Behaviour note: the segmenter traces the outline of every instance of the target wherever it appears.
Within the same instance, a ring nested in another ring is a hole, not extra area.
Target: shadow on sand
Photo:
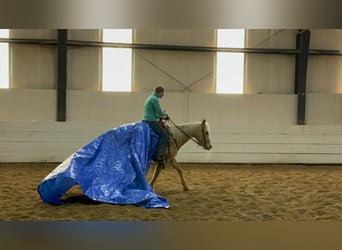
[[[85,195],[77,195],[75,196],[71,196],[60,200],[64,203],[67,204],[79,203],[87,205],[98,205],[102,203],[103,202],[95,201],[91,199]]]

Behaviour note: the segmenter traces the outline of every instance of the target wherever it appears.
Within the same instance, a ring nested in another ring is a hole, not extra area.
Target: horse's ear
[[[206,119],[204,118],[202,118],[202,124],[204,125],[206,123]]]

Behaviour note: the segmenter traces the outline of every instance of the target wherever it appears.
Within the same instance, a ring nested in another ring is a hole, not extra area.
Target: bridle
[[[172,119],[169,118],[170,123],[172,124],[182,133],[189,139],[196,143],[197,145],[202,146],[204,147],[206,144],[207,143],[205,135],[205,127],[203,123],[202,126],[202,131],[203,145],[200,144],[197,139],[195,139],[189,135],[173,122]]]

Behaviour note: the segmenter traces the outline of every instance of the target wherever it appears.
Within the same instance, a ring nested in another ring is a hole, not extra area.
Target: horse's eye
[[[207,130],[205,133],[207,136],[209,134]]]

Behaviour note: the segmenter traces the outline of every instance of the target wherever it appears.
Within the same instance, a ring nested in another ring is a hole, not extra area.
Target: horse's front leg
[[[157,179],[162,169],[162,167],[158,164],[157,163],[154,169],[152,177],[150,183],[150,184],[153,189],[153,186]]]
[[[184,191],[188,191],[190,190],[187,185],[183,176],[183,172],[181,167],[179,163],[174,159],[170,161],[170,163],[175,169],[179,175],[181,182]]]

